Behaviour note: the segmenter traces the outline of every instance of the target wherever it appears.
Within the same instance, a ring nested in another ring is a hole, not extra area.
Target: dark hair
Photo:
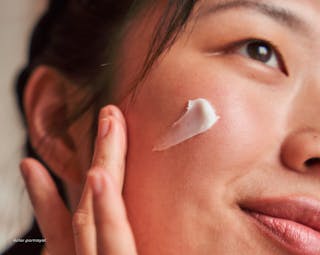
[[[110,103],[112,91],[112,65],[106,64],[111,61],[114,50],[113,46],[117,43],[120,28],[142,8],[155,2],[146,0],[50,0],[47,11],[39,21],[34,30],[31,39],[28,57],[28,63],[18,78],[16,90],[18,95],[20,107],[23,113],[22,99],[25,86],[30,75],[36,67],[42,64],[51,66],[79,85],[79,90],[86,89],[86,95],[70,116],[67,126],[72,123],[90,108],[94,107],[96,116],[102,104]],[[195,0],[168,0],[165,10],[156,27],[145,62],[140,74],[135,82],[138,84],[146,75],[159,56],[170,47],[186,23],[195,4]],[[57,136],[63,128],[59,126],[52,129]],[[29,152],[33,152],[29,143]],[[63,108],[55,110],[63,110]]]

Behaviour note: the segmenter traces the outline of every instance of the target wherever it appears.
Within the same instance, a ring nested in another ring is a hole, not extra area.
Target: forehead
[[[236,4],[257,3],[268,4],[277,5],[290,8],[297,9],[301,11],[304,11],[304,9],[312,8],[315,11],[320,11],[320,1],[318,0],[200,0],[195,4],[205,7],[212,5],[222,5],[236,3]],[[305,7],[306,8],[301,8],[301,6]]]
[[[311,35],[320,34],[320,30],[318,25],[320,21],[320,0],[283,0],[279,1],[271,0],[204,0],[198,2],[194,12],[197,19],[205,18],[217,14],[224,13],[226,14],[230,11],[245,10],[257,13],[262,15],[267,16],[280,24],[284,25],[293,30],[311,37]]]

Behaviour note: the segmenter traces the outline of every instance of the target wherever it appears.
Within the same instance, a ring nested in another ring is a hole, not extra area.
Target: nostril
[[[315,158],[311,158],[309,159],[304,163],[306,167],[312,167],[318,165],[320,165],[320,158],[316,157]]]

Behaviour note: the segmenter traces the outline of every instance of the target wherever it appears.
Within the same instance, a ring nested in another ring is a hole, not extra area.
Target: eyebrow
[[[259,2],[251,0],[233,0],[229,1],[223,0],[225,1],[220,1],[216,4],[212,5],[200,12],[197,17],[202,18],[219,12],[228,10],[236,8],[244,8],[251,9],[263,14],[288,27],[292,30],[302,32],[300,33],[305,33],[308,31],[307,27],[308,27],[306,23],[299,17],[287,9],[273,5],[265,3],[260,0]]]

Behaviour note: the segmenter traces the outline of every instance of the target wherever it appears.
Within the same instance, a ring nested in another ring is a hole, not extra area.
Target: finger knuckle
[[[88,175],[92,172],[100,171],[104,172],[105,171],[103,167],[99,166],[95,166],[91,168],[89,172],[88,170]]]
[[[73,230],[75,234],[80,232],[84,227],[90,224],[90,220],[88,212],[84,210],[77,210],[74,214],[72,220],[72,222]]]
[[[104,167],[107,163],[107,156],[105,155],[100,155],[96,160],[96,162],[95,162],[97,166],[101,166],[99,167],[103,169],[103,165]]]

